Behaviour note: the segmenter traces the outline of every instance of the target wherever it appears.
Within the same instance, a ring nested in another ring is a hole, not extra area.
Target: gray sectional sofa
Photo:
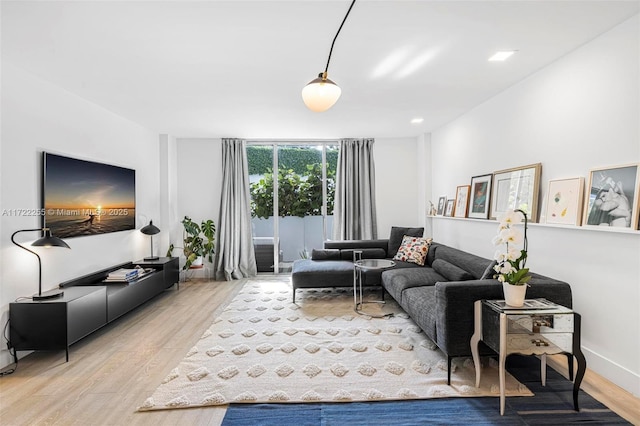
[[[368,271],[363,285],[381,286],[391,295],[425,333],[448,357],[449,383],[452,358],[471,356],[470,339],[473,333],[473,304],[478,299],[504,299],[501,283],[492,278],[492,261],[433,241],[429,249],[424,266],[397,261],[394,268],[383,271]],[[397,234],[405,232],[422,233],[421,228],[393,228],[390,239],[341,241],[325,242],[324,249],[315,251],[310,259],[298,260],[293,264],[292,277],[295,303],[295,291],[299,288],[328,287],[353,287],[353,250],[362,250],[363,257],[392,259],[399,246]],[[568,283],[533,273],[527,293],[527,298],[544,298],[567,307],[572,307],[572,292]],[[481,354],[487,355],[494,353],[481,343]]]

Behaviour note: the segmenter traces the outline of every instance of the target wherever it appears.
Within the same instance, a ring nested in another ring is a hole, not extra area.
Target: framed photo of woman
[[[454,217],[464,218],[467,217],[468,207],[469,203],[469,199],[470,185],[465,185],[461,186],[457,186],[456,195],[454,211]]]
[[[583,221],[583,226],[615,227],[633,229],[638,229],[639,183],[639,173],[640,163],[619,166],[594,169],[590,171],[589,180],[584,208]]]
[[[475,176],[471,178],[470,193],[470,200],[468,218],[489,219],[489,211],[491,196],[491,187],[493,174],[484,174],[486,175]]]

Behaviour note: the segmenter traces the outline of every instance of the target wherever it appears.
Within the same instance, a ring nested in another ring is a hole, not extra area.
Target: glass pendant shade
[[[302,91],[302,97],[305,104],[311,111],[318,112],[323,112],[331,108],[338,100],[341,94],[341,89],[331,80],[326,78],[322,79],[322,73],[318,78],[314,79],[305,86]]]

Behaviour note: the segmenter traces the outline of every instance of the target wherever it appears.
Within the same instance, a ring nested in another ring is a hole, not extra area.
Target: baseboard
[[[583,346],[582,349],[587,361],[587,368],[627,391],[636,397],[640,397],[640,374],[632,371],[588,348]]]

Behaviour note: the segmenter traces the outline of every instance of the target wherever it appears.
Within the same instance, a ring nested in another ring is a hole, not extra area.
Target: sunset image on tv
[[[99,163],[66,157],[45,152],[44,159],[44,185],[43,189],[44,207],[44,226],[50,228],[53,235],[62,238],[91,235],[135,229],[135,170]]]

